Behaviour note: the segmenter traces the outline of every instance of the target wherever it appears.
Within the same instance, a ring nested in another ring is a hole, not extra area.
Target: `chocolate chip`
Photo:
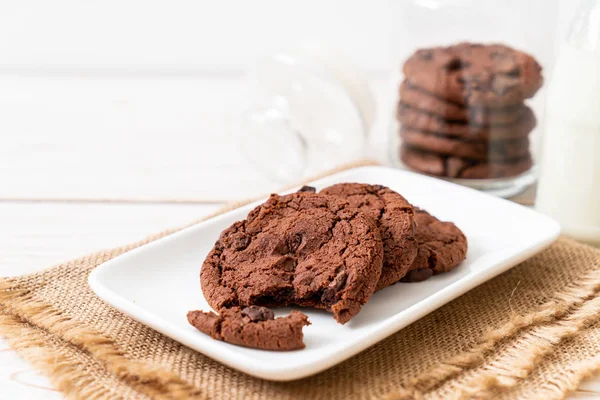
[[[259,321],[274,320],[274,315],[273,311],[265,307],[257,306],[253,305],[242,309],[241,314],[247,317],[254,322]]]
[[[234,245],[235,249],[239,251],[243,250],[247,248],[251,241],[251,238],[248,236],[242,234],[239,236],[234,237]]]
[[[433,57],[433,52],[430,50],[418,50],[416,53],[416,54],[420,59],[425,60],[431,60]]]
[[[295,234],[289,241],[287,245],[290,253],[295,253],[298,249],[302,243],[303,240],[303,236],[299,234]]]
[[[220,237],[215,243],[215,249],[219,251],[222,251],[225,247],[225,242]]]
[[[428,268],[419,268],[421,269],[417,269],[409,271],[407,275],[400,281],[405,282],[421,282],[426,280],[430,278],[433,274],[433,270],[432,270]]]
[[[521,71],[520,67],[516,66],[513,69],[507,72],[505,72],[505,75],[512,77],[517,78],[521,76]]]
[[[308,186],[304,185],[297,191],[300,192],[305,192],[316,193],[316,188],[311,186]]]
[[[340,271],[333,280],[323,292],[322,297],[321,295],[321,300],[325,305],[330,306],[337,302],[337,295],[340,290],[345,286],[347,278],[347,273],[344,271]]]
[[[467,68],[470,66],[470,63],[466,61],[461,60],[460,58],[455,57],[451,59],[441,67],[449,71],[455,71]]]
[[[321,296],[321,302],[328,307],[332,306],[336,301],[336,291],[331,288],[327,287],[323,292]]]

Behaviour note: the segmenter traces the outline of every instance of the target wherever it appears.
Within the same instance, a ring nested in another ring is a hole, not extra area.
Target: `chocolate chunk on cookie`
[[[416,171],[431,175],[444,177],[468,179],[480,179],[501,178],[517,176],[531,169],[533,163],[530,155],[514,159],[506,160],[502,162],[488,161],[480,161],[457,157],[443,155],[414,148],[403,143],[400,150],[400,159],[407,166]]]
[[[204,295],[210,305],[215,309],[252,305],[277,306],[295,305],[320,308],[332,312],[336,320],[343,324],[356,315],[374,292],[382,270],[383,249],[380,232],[373,220],[339,198],[308,192],[297,192],[285,196],[273,195],[267,201],[250,212],[246,220],[237,222],[223,232],[204,262],[201,271],[201,284]]]
[[[241,310],[242,315],[247,317],[253,322],[270,320],[274,319],[274,315],[273,311],[265,307],[255,306],[250,306],[245,308]]]
[[[311,186],[304,185],[297,191],[300,192],[310,192],[314,193],[316,192],[316,188]]]
[[[492,44],[486,45],[471,43],[462,43],[455,45],[417,50],[404,64],[403,69],[406,78],[412,86],[419,87],[434,95],[465,106],[505,107],[518,104],[533,96],[543,84],[542,69],[536,60],[530,55],[501,44]]]
[[[403,196],[384,186],[355,183],[343,183],[328,187],[320,191],[321,194],[336,196],[342,198],[361,211],[370,216],[376,221],[382,237],[384,253],[382,274],[377,284],[378,290],[386,287],[398,281],[407,273],[417,254],[417,244],[414,237],[413,208]]]
[[[527,107],[520,103],[514,106],[500,108],[468,107],[444,100],[420,89],[412,86],[406,80],[402,82],[399,90],[400,94],[400,102],[408,106],[417,111],[433,115],[451,122],[466,123],[470,123],[476,125],[508,125],[517,122],[522,116]]]
[[[535,116],[531,109],[526,107],[520,119],[516,122],[510,125],[494,126],[485,126],[466,123],[449,122],[433,115],[420,112],[406,105],[400,104],[398,108],[397,117],[402,126],[422,131],[447,135],[474,140],[484,140],[513,139],[526,137],[535,127],[537,123]]]
[[[507,160],[525,157],[529,154],[529,140],[527,137],[514,139],[486,140],[471,140],[458,138],[441,134],[437,134],[406,128],[401,128],[400,132],[403,142],[414,148],[420,149],[444,155],[459,157],[482,161],[497,161],[502,162]]]
[[[212,312],[192,311],[187,313],[188,322],[199,330],[215,339],[242,346],[268,350],[286,351],[304,348],[302,327],[310,325],[307,316],[297,311],[292,311],[289,316],[275,318],[272,311],[264,307],[251,306],[245,308],[235,307],[228,309],[221,309],[219,315]]]
[[[415,207],[415,213],[416,231],[415,236],[419,246],[418,254],[409,272],[402,280],[404,282],[419,282],[427,279],[432,275],[450,271],[461,263],[466,257],[468,245],[466,237],[460,229],[454,223],[441,221],[424,210]]]

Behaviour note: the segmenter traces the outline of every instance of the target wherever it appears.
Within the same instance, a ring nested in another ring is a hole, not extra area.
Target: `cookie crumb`
[[[198,310],[188,312],[187,317],[189,323],[196,328],[214,339],[237,345],[265,350],[286,351],[306,348],[303,339],[303,327],[311,324],[307,316],[299,311],[292,311],[288,316],[276,318],[271,310],[265,307],[251,306],[243,309],[236,307],[221,310],[219,315],[212,312],[206,312]]]

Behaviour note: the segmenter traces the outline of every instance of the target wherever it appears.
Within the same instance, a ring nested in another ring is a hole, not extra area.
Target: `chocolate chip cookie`
[[[525,157],[529,154],[529,140],[527,137],[514,139],[498,140],[469,140],[457,138],[440,134],[436,134],[402,127],[400,132],[403,142],[414,148],[420,149],[444,155],[465,158],[482,161],[497,161],[501,162],[507,160]]]
[[[526,137],[535,127],[537,122],[534,114],[530,108],[526,107],[520,119],[516,122],[510,125],[489,126],[466,123],[450,122],[430,114],[420,112],[406,105],[401,104],[398,108],[397,117],[402,126],[418,130],[464,138],[482,140],[513,139]]]
[[[465,106],[503,107],[521,103],[526,99],[532,97],[543,84],[542,69],[536,60],[530,55],[501,44],[486,45],[471,43],[461,43],[456,45],[417,50],[404,64],[403,71],[411,85],[422,89],[434,95]]]
[[[237,222],[223,232],[204,262],[201,271],[202,290],[210,306],[217,310],[237,306],[278,306],[293,305],[321,308],[333,313],[336,320],[343,324],[356,315],[374,292],[382,271],[383,247],[380,233],[374,220],[339,198],[304,191],[283,196],[273,195],[267,201],[250,212],[246,220]]]
[[[377,223],[383,242],[384,253],[382,274],[377,284],[377,291],[399,281],[407,272],[417,255],[417,244],[414,237],[413,208],[403,196],[384,186],[355,183],[343,183],[328,187],[320,191],[321,194],[337,196],[342,198],[364,213],[372,217]]]
[[[219,315],[212,312],[191,311],[187,314],[188,322],[199,330],[215,339],[242,346],[268,350],[286,351],[304,348],[302,327],[310,324],[307,316],[297,311],[292,311],[290,315],[276,319],[272,311],[265,307],[251,306],[243,309],[239,307],[219,310]]]
[[[399,88],[401,103],[408,106],[417,111],[436,116],[451,122],[466,123],[471,123],[477,125],[508,125],[517,122],[522,116],[526,108],[521,102],[515,106],[499,108],[467,107],[444,100],[417,88],[411,86],[405,79]]]
[[[451,156],[446,156],[431,152],[424,151],[402,144],[400,151],[400,159],[404,164],[412,169],[426,174],[444,177],[468,179],[482,179],[501,178],[517,176],[529,170],[532,166],[532,160],[530,154],[524,157],[498,162],[492,161],[486,162]]]
[[[454,223],[441,221],[434,217],[424,210],[415,207],[416,234],[415,234],[419,247],[418,254],[409,272],[402,280],[404,282],[419,282],[427,279],[433,275],[444,272],[448,272],[460,264],[466,257],[468,245],[466,237],[460,229]]]

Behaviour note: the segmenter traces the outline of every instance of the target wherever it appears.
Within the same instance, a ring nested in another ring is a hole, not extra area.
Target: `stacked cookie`
[[[399,134],[402,139],[400,158],[405,165],[414,170],[435,176],[469,179],[485,179],[517,176],[531,168],[532,160],[529,148],[529,133],[537,126],[534,112],[523,102],[535,95],[543,83],[542,68],[532,56],[503,45],[495,44],[486,45],[469,43],[462,43],[447,47],[439,47],[417,50],[403,65],[405,80],[400,84],[397,116],[400,126]]]
[[[220,315],[195,310],[187,314],[192,325],[216,339],[246,346],[272,350],[289,350],[303,348],[302,327],[310,323],[305,315],[296,311],[289,316],[275,319],[273,314],[267,307],[298,306],[322,309],[332,313],[337,322],[344,324],[355,316],[376,291],[401,281],[416,282],[424,280],[435,274],[451,270],[465,259],[467,248],[466,236],[452,223],[440,221],[426,212],[415,208],[401,195],[384,186],[353,183],[346,183],[327,187],[317,194],[315,188],[305,187],[295,193],[283,196],[274,195],[250,212],[245,220],[236,222],[222,233],[204,262],[201,271],[201,288],[207,301]]]

